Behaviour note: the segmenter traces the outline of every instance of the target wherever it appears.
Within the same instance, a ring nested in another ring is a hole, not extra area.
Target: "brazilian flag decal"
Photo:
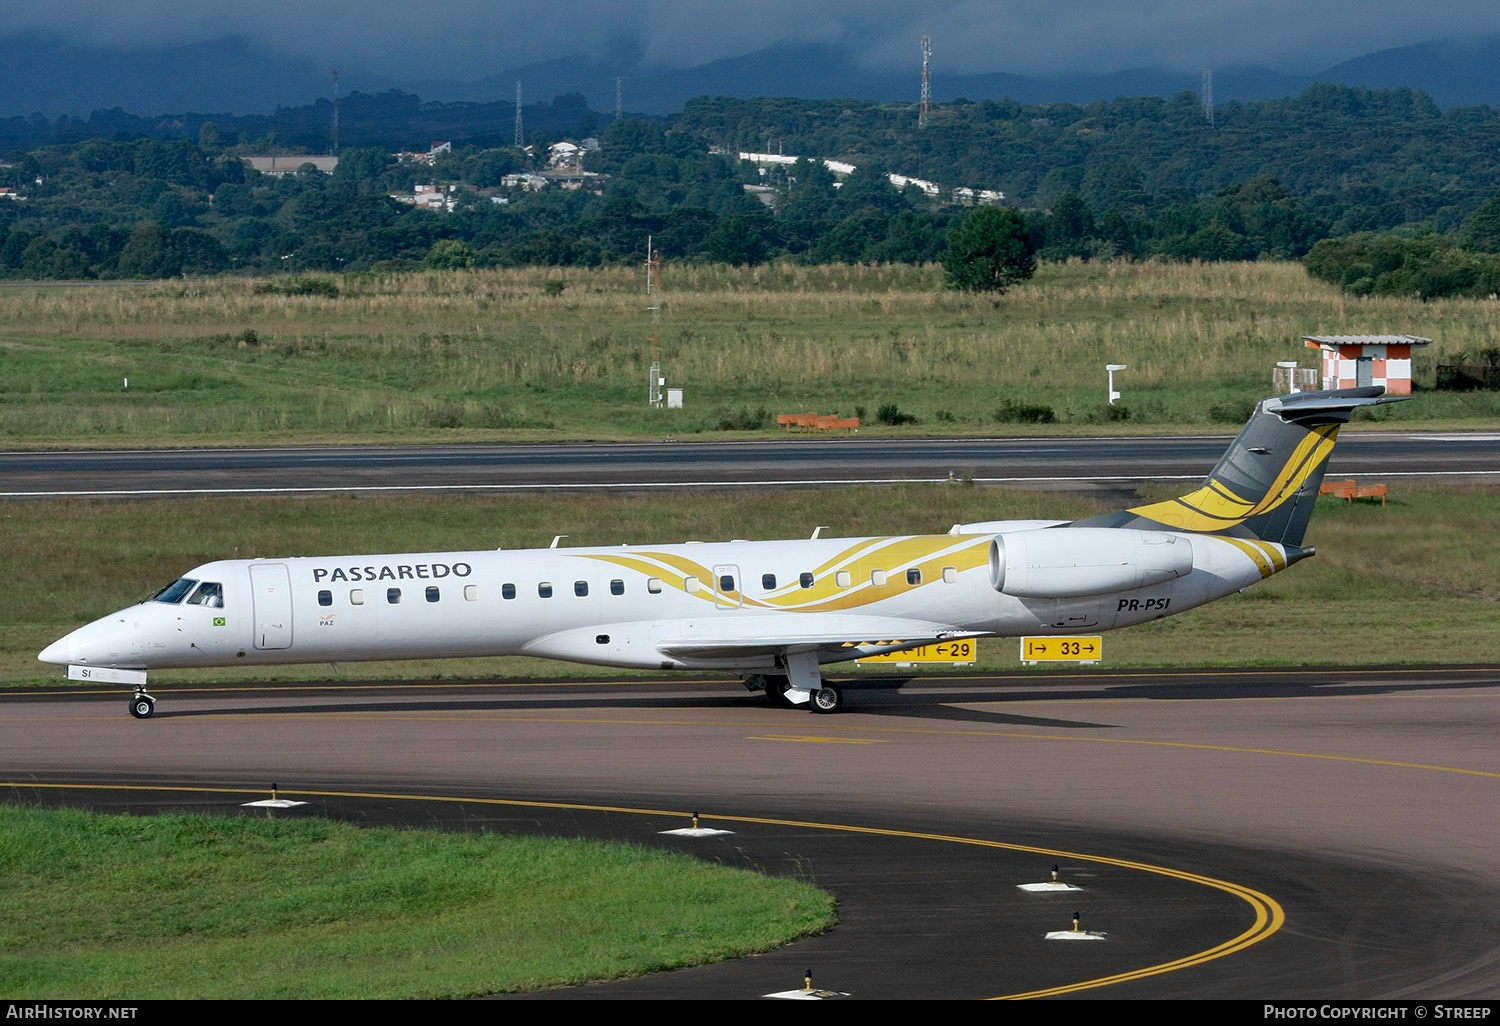
[[[215,617],[213,620],[213,626],[218,627],[226,626],[226,618],[222,617]]]

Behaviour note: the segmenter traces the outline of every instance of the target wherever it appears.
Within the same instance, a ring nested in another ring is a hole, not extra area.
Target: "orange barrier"
[[[840,418],[836,415],[820,415],[814,412],[793,414],[781,414],[776,417],[777,424],[785,429],[790,433],[794,428],[806,433],[811,430],[826,432],[837,430],[857,431],[860,425],[859,418]]]
[[[1388,494],[1387,484],[1358,485],[1354,478],[1336,481],[1325,481],[1320,488],[1320,495],[1331,494],[1350,502],[1357,498],[1379,498],[1385,507]]]
[[[794,428],[799,428],[805,433],[808,429],[813,428],[821,418],[816,412],[811,413],[783,414],[777,416],[777,423],[789,432]]]

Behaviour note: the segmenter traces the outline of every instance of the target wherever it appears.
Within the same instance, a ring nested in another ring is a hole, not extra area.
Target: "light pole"
[[[1121,398],[1121,393],[1115,390],[1114,383],[1114,374],[1117,372],[1122,372],[1127,369],[1127,365],[1119,364],[1111,364],[1105,366],[1109,376],[1108,391],[1108,404],[1112,406],[1117,399]]]

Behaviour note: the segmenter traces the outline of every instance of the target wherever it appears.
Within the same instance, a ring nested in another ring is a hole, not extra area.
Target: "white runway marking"
[[[836,486],[955,483],[947,477],[916,478],[876,478],[800,479],[742,481],[626,482],[357,486],[301,486],[277,487],[60,490],[0,492],[0,498],[125,497],[339,493],[499,491],[557,491],[776,487],[781,486],[832,487]],[[970,479],[977,484],[1121,483],[1145,481],[1200,481],[1203,474],[1173,475],[1135,474],[1131,475],[1079,476],[977,477]],[[1340,468],[1339,474],[1372,475],[1395,478],[1500,478],[1500,469],[1467,471],[1385,471],[1376,469]]]

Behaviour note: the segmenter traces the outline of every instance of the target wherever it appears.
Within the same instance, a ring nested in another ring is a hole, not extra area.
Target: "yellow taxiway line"
[[[968,845],[1060,859],[1071,859],[1154,874],[1215,889],[1245,901],[1254,913],[1254,923],[1242,933],[1211,948],[1173,960],[1114,975],[1038,990],[998,996],[991,1000],[1048,997],[1099,988],[1189,968],[1242,951],[1278,932],[1285,923],[1285,911],[1272,897],[1254,889],[1212,877],[1148,863],[972,837],[847,824],[763,817],[690,813],[684,811],[531,800],[376,792],[278,789],[278,794],[306,798],[350,798],[395,801],[422,801],[672,817],[797,828]],[[264,793],[252,789],[172,785],[74,784],[22,782],[0,782],[0,786],[16,789],[139,791],[239,795]]]

